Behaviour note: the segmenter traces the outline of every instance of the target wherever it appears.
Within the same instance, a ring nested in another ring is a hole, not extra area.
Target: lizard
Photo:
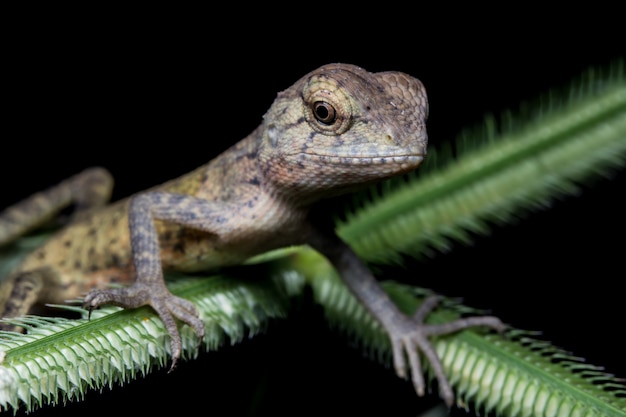
[[[438,381],[440,395],[450,407],[455,397],[430,338],[478,325],[502,331],[505,325],[495,316],[466,317],[441,325],[426,324],[424,320],[437,303],[436,295],[426,300],[412,317],[401,312],[384,291],[366,264],[336,235],[330,222],[319,222],[316,203],[416,170],[426,156],[428,139],[426,125],[429,109],[426,91],[421,81],[403,72],[389,71],[373,73],[355,65],[335,63],[311,71],[277,96],[255,130],[209,162],[177,178],[109,204],[114,180],[106,168],[91,167],[0,212],[0,244],[7,244],[73,204],[75,216],[12,271],[0,285],[0,317],[19,317],[46,303],[57,303],[84,295],[83,307],[90,311],[103,305],[116,305],[129,309],[149,304],[157,313],[170,336],[171,371],[181,356],[182,345],[177,320],[190,326],[202,341],[205,327],[193,302],[172,295],[164,280],[163,270],[191,272],[237,264],[257,254],[289,245],[308,245],[327,257],[354,295],[383,327],[391,340],[393,366],[398,377],[410,378],[419,397],[426,393],[421,366],[421,353],[426,357]],[[16,326],[9,321],[0,324],[0,329],[15,330]],[[125,284],[112,288],[107,286],[112,283]]]

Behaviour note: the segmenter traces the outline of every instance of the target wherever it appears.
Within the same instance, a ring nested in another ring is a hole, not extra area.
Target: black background
[[[497,113],[534,98],[551,87],[564,86],[589,66],[601,66],[624,54],[616,27],[606,21],[615,11],[540,19],[541,13],[505,12],[481,19],[428,15],[398,9],[388,16],[373,10],[360,17],[327,10],[310,10],[291,18],[260,19],[253,26],[234,17],[206,11],[143,13],[84,13],[73,19],[25,19],[11,30],[3,52],[3,128],[0,202],[4,206],[92,165],[106,166],[116,177],[116,199],[198,167],[249,133],[258,124],[277,93],[310,70],[328,62],[349,62],[373,71],[400,69],[423,80],[430,98],[429,134],[431,147],[452,139],[463,127],[479,123],[485,113]],[[518,224],[496,229],[491,236],[478,238],[472,247],[457,246],[452,252],[409,265],[415,277],[396,270],[398,276],[453,297],[462,297],[467,305],[488,309],[516,327],[543,331],[544,338],[621,376],[625,376],[623,330],[624,187],[626,175],[622,168],[610,179],[591,182],[579,196],[560,199],[549,210],[532,214]],[[265,335],[182,364],[175,373],[156,372],[147,378],[101,394],[90,392],[86,401],[39,412],[32,415],[81,415],[94,413],[176,411],[185,413],[201,408],[214,415],[229,410],[237,416],[258,405],[261,414],[298,414],[384,412],[395,415],[414,415],[436,402],[436,397],[418,400],[409,384],[366,359],[327,329],[319,311],[308,304],[291,321],[275,323]],[[256,397],[248,394],[262,386],[266,388]]]

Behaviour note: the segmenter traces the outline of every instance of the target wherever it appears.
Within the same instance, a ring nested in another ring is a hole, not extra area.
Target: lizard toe
[[[444,371],[443,365],[429,337],[445,335],[472,327],[483,326],[502,332],[506,327],[498,318],[491,316],[481,316],[464,318],[441,324],[427,324],[423,322],[428,313],[434,309],[438,302],[438,297],[433,296],[426,299],[422,305],[412,317],[407,317],[388,331],[391,340],[394,364],[397,375],[406,379],[408,369],[411,376],[412,382],[419,397],[425,394],[425,384],[420,360],[421,353],[425,356],[438,383],[440,396],[450,408],[454,401],[454,395],[452,387]]]
[[[147,304],[148,296],[148,291],[140,286],[133,285],[133,286],[125,288],[117,288],[104,290],[96,289],[89,292],[83,299],[83,308],[87,309],[91,311],[103,305],[109,304],[127,308],[135,308]]]
[[[448,406],[452,405],[454,398],[453,392],[449,382],[444,372],[442,363],[434,347],[428,339],[429,331],[428,326],[414,321],[407,317],[407,321],[389,333],[392,345],[393,353],[394,367],[398,376],[405,378],[410,374],[413,386],[417,394],[422,397],[425,393],[425,383],[421,363],[421,353],[425,356],[438,382],[440,394],[442,398]]]
[[[151,286],[136,281],[132,286],[128,287],[103,290],[94,290],[87,294],[83,301],[83,307],[90,312],[94,309],[107,304],[120,306],[126,308],[134,308],[149,304],[158,315],[165,327],[170,337],[170,346],[172,362],[170,371],[174,369],[182,353],[182,341],[175,318],[191,326],[199,338],[198,345],[202,341],[205,334],[204,322],[199,317],[199,313],[195,306],[192,302],[173,295],[164,286],[156,290]]]
[[[170,337],[170,345],[172,362],[169,373],[175,368],[182,354],[182,341],[178,327],[175,318],[191,326],[195,332],[199,339],[198,343],[201,343],[205,333],[204,322],[199,318],[199,314],[195,306],[192,302],[170,294],[158,296],[152,296],[149,303],[157,313],[161,319]]]
[[[173,296],[166,298],[166,304],[169,311],[178,319],[192,327],[199,339],[200,344],[205,334],[205,328],[204,323],[199,317],[200,315],[194,303],[182,298]]]

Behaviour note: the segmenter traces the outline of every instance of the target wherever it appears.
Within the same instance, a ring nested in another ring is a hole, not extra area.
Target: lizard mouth
[[[358,166],[364,168],[370,166],[374,169],[382,169],[386,166],[392,171],[409,169],[417,167],[424,159],[427,153],[425,135],[408,135],[398,134],[394,135],[390,133],[380,137],[376,140],[356,142],[349,139],[341,140],[334,139],[326,146],[308,146],[300,149],[297,157],[300,161],[323,165],[328,165],[340,167]]]
[[[335,155],[313,154],[302,154],[302,158],[307,161],[325,164],[342,165],[371,165],[416,166],[422,162],[424,158],[424,155],[418,154],[411,154],[399,155],[395,154],[385,155],[374,155],[370,156],[366,155],[357,156],[351,155]]]

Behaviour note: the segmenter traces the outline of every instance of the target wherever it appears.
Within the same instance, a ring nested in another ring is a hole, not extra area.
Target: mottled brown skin
[[[480,324],[501,330],[503,324],[495,317],[475,317],[435,326],[422,323],[437,301],[430,298],[413,317],[407,317],[398,310],[354,252],[334,234],[331,228],[320,227],[310,212],[311,204],[417,168],[426,154],[427,138],[425,124],[428,108],[425,90],[419,80],[399,72],[370,73],[353,65],[329,64],[308,74],[277,96],[258,129],[209,163],[181,177],[108,206],[104,206],[110,195],[113,179],[101,168],[92,168],[48,190],[5,210],[0,216],[0,243],[5,243],[35,227],[72,202],[78,206],[76,218],[13,271],[0,288],[0,308],[4,318],[21,316],[37,304],[60,303],[89,291],[83,303],[90,310],[106,303],[132,308],[148,304],[157,311],[171,336],[172,368],[181,355],[181,341],[175,318],[191,326],[201,339],[205,328],[193,303],[170,294],[163,280],[163,270],[195,271],[240,263],[250,256],[287,245],[308,244],[331,260],[346,284],[388,332],[391,341],[396,372],[406,378],[408,365],[418,395],[425,392],[418,351],[425,353],[438,378],[442,397],[452,405],[453,394],[429,338]],[[121,288],[104,289],[113,282],[131,283]]]

